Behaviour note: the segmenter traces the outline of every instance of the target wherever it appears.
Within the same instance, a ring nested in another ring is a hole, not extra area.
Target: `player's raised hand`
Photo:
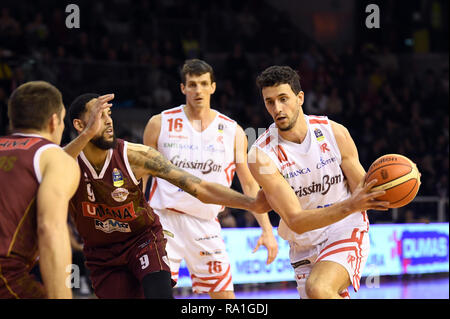
[[[93,106],[86,126],[84,130],[84,133],[92,137],[96,136],[96,135],[102,127],[101,123],[103,111],[111,107],[112,107],[112,103],[108,103],[114,98],[114,94],[107,94],[101,96],[97,98]]]

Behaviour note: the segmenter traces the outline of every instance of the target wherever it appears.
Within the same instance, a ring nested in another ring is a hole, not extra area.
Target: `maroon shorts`
[[[147,274],[164,270],[170,273],[167,256],[165,248],[166,244],[166,240],[162,233],[162,227],[157,230],[151,229],[124,243],[117,243],[106,247],[96,248],[85,247],[84,252],[86,259],[86,265],[90,271],[90,275],[95,294],[99,298],[116,299],[139,298],[144,298],[144,294],[141,282]]]
[[[42,299],[47,297],[43,285],[37,281],[35,277],[29,273],[31,269],[24,262],[19,259],[13,258],[0,258],[0,299],[26,299],[37,298]]]

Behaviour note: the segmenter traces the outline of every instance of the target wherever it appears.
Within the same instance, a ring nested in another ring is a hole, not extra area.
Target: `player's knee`
[[[307,280],[306,283],[305,288],[308,298],[313,299],[327,299],[332,298],[332,297],[335,293],[330,286],[325,283],[325,282],[314,280]]]

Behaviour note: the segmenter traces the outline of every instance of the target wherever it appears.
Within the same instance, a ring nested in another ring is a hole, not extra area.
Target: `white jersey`
[[[252,146],[258,148],[268,155],[276,165],[279,171],[295,192],[302,208],[306,210],[325,207],[344,200],[351,195],[346,179],[340,166],[342,160],[340,152],[331,127],[328,118],[324,116],[310,116],[304,115],[308,128],[304,141],[300,144],[285,140],[280,136],[274,122],[256,141]],[[316,245],[327,239],[327,234],[326,230],[328,226],[307,232],[300,235],[289,229],[285,222],[281,219],[278,231],[280,236],[289,241],[294,241],[303,246]],[[340,221],[350,222],[354,218],[356,223],[361,223],[361,214],[353,214]]]
[[[230,188],[235,171],[234,148],[237,123],[226,116],[218,112],[215,118],[207,128],[201,132],[195,130],[185,114],[184,105],[176,107],[163,112],[161,118],[161,129],[158,141],[158,150],[175,165],[204,180],[218,183]],[[223,206],[212,204],[206,204],[163,179],[159,178],[153,178],[149,199],[150,206],[156,210],[166,209],[175,212],[187,214],[204,219],[209,220],[216,218],[218,213],[222,210]]]

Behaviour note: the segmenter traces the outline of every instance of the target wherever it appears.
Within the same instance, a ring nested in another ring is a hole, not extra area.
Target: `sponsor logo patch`
[[[116,168],[114,168],[112,173],[113,181],[113,185],[116,187],[121,187],[124,183],[123,179],[123,175],[122,175],[121,171]]]
[[[320,142],[324,140],[324,138],[323,134],[320,129],[316,128],[314,130],[314,135],[315,133],[316,140]]]
[[[115,231],[124,232],[132,232],[128,223],[122,222],[112,219],[108,219],[104,221],[101,221],[96,219],[95,222],[95,228],[102,231],[106,233],[110,233]]]
[[[130,221],[136,218],[136,214],[134,208],[133,203],[131,202],[121,206],[111,207],[103,204],[86,202],[82,202],[82,206],[83,216],[98,219],[102,221],[112,218],[119,221]]]
[[[129,194],[129,192],[127,189],[123,188],[116,188],[111,194],[112,198],[116,201],[118,202],[122,202],[126,200]]]

